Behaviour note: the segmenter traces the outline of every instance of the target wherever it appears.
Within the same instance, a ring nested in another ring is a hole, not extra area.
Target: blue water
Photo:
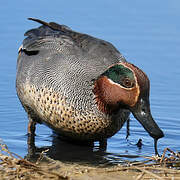
[[[33,1],[28,0],[22,1],[14,0],[12,1],[2,1],[0,7],[0,20],[1,24],[0,29],[0,106],[0,137],[8,146],[10,150],[24,157],[27,153],[27,117],[17,97],[15,89],[16,66],[17,52],[20,45],[23,39],[23,35],[26,30],[39,26],[37,24],[26,19],[29,17],[33,17],[48,21],[53,21],[68,25],[74,30],[90,34],[99,38],[109,41],[117,47],[127,60],[144,70],[149,77],[151,84],[151,94],[150,98],[151,104],[151,110],[154,118],[165,134],[165,137],[158,141],[158,148],[161,155],[164,148],[168,147],[175,151],[180,151],[180,89],[180,21],[180,0],[157,0],[146,1],[142,0],[126,1],[115,0],[111,1],[106,0],[92,1],[85,1],[81,0],[77,1],[54,0],[54,1],[43,0]],[[135,119],[131,116],[130,129],[131,136],[126,141],[126,128],[125,126],[114,136],[108,140],[107,154],[103,155],[105,159],[117,162],[121,160],[121,155],[154,155],[153,140]],[[53,155],[62,156],[79,152],[79,147],[60,142],[54,143],[51,130],[43,125],[38,125],[36,133],[36,146],[41,147],[47,146],[56,151]],[[81,157],[91,152],[92,157],[96,156],[96,148],[88,150],[83,148]],[[140,137],[143,141],[143,146],[140,151],[135,145]]]

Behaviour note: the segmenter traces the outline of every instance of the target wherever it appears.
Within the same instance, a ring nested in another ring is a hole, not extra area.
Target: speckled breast
[[[71,139],[96,141],[106,138],[110,137],[116,133],[122,126],[124,122],[103,114],[92,111],[94,110],[88,109],[85,111],[80,111],[75,108],[65,101],[67,99],[60,94],[56,92],[54,92],[52,88],[37,88],[34,86],[26,84],[22,87],[17,89],[19,89],[18,95],[25,109],[31,109],[31,113],[35,114],[35,118],[40,119],[41,122],[47,124],[51,128],[57,133]],[[35,120],[37,119],[32,119]]]

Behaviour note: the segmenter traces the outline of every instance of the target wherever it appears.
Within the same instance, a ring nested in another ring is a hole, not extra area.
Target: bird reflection
[[[101,164],[107,164],[108,160],[104,157],[106,156],[106,152],[107,142],[101,143],[103,144],[96,145],[95,146],[93,142],[74,142],[66,141],[60,137],[56,134],[53,134],[52,139],[52,145],[50,146],[40,147],[40,148],[35,146],[35,136],[32,135],[28,136],[27,144],[28,146],[28,153],[26,157],[26,159],[33,161],[37,160],[38,159],[41,152],[46,151],[46,156],[47,156],[55,160],[59,160],[63,162],[76,162],[80,163]]]

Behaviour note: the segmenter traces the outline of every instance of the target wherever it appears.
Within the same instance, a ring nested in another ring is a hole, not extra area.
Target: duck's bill
[[[163,137],[164,135],[164,134],[157,124],[156,123],[153,118],[150,111],[150,107],[149,102],[142,99],[140,99],[138,103],[137,103],[135,107],[131,108],[131,111],[136,119],[138,120],[149,134],[152,137],[157,140],[158,139]]]

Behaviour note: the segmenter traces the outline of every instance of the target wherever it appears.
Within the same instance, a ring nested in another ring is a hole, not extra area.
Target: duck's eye
[[[134,81],[133,81],[126,77],[126,78],[123,79],[122,85],[127,88],[132,88],[134,85]]]

